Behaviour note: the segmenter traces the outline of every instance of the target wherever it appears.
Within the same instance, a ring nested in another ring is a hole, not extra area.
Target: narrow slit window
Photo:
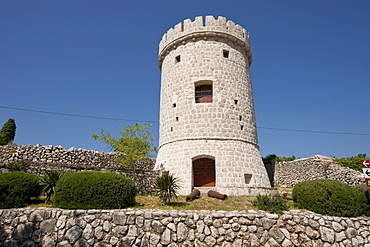
[[[180,55],[176,56],[175,60],[176,58],[176,63],[180,62],[181,60]]]
[[[198,103],[212,103],[213,99],[213,92],[212,85],[199,85],[201,86],[196,86],[195,91],[195,102]]]
[[[242,121],[242,116],[239,116],[239,121]]]
[[[171,129],[171,132],[173,132],[173,127],[169,128]]]
[[[245,184],[249,184],[251,182],[252,174],[244,174]]]
[[[229,51],[227,50],[223,50],[223,56],[224,58],[228,58],[229,56]]]
[[[241,130],[243,130],[244,126],[242,125],[240,126]]]
[[[176,117],[176,121],[180,120],[179,119],[179,117]]]

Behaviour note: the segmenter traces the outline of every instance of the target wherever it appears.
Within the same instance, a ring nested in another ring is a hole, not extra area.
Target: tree
[[[15,120],[10,118],[9,118],[7,122],[5,123],[0,131],[0,145],[4,145],[11,144],[13,141],[15,137],[16,127]]]
[[[366,153],[362,154],[359,154],[356,156],[341,158],[334,158],[333,160],[343,167],[348,167],[357,171],[362,172],[362,167],[360,161],[362,159],[368,159],[368,157]]]
[[[118,133],[123,136],[119,139],[113,136],[110,132],[106,132],[102,129],[99,135],[92,135],[93,140],[100,140],[104,143],[108,144],[111,150],[115,152],[120,152],[124,154],[120,159],[121,165],[125,167],[133,164],[138,161],[146,161],[150,159],[155,157],[153,153],[157,151],[153,144],[154,139],[151,132],[146,129],[152,125],[144,123],[143,124],[135,123],[135,125],[131,126],[130,125],[123,127],[123,130]]]

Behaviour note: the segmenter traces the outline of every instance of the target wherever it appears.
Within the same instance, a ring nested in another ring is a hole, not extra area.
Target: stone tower
[[[271,189],[267,173],[260,155],[257,137],[253,97],[249,68],[252,61],[252,54],[250,49],[249,34],[244,28],[222,17],[216,19],[212,16],[199,17],[192,21],[188,19],[165,32],[159,46],[158,64],[161,71],[160,122],[160,137],[156,168],[161,168],[181,179],[181,185],[180,194],[185,195],[190,193],[194,187],[208,187],[222,193],[230,195],[252,195],[269,193]]]

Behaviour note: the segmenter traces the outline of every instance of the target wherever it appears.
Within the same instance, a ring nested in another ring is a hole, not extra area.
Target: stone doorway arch
[[[216,185],[215,159],[212,157],[199,157],[201,158],[193,159],[192,165],[193,169],[193,186],[196,187],[215,187]]]

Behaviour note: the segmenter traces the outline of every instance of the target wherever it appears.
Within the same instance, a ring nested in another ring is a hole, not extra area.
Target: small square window
[[[174,109],[176,107],[176,103],[173,103],[172,106]]]
[[[176,55],[176,59],[175,57],[176,60],[176,64],[177,63],[181,61],[180,56],[179,54],[177,57]]]
[[[234,104],[237,105],[238,104],[238,100],[234,100]]]
[[[223,56],[224,58],[228,58],[229,56],[229,51],[227,50],[223,50]]]

